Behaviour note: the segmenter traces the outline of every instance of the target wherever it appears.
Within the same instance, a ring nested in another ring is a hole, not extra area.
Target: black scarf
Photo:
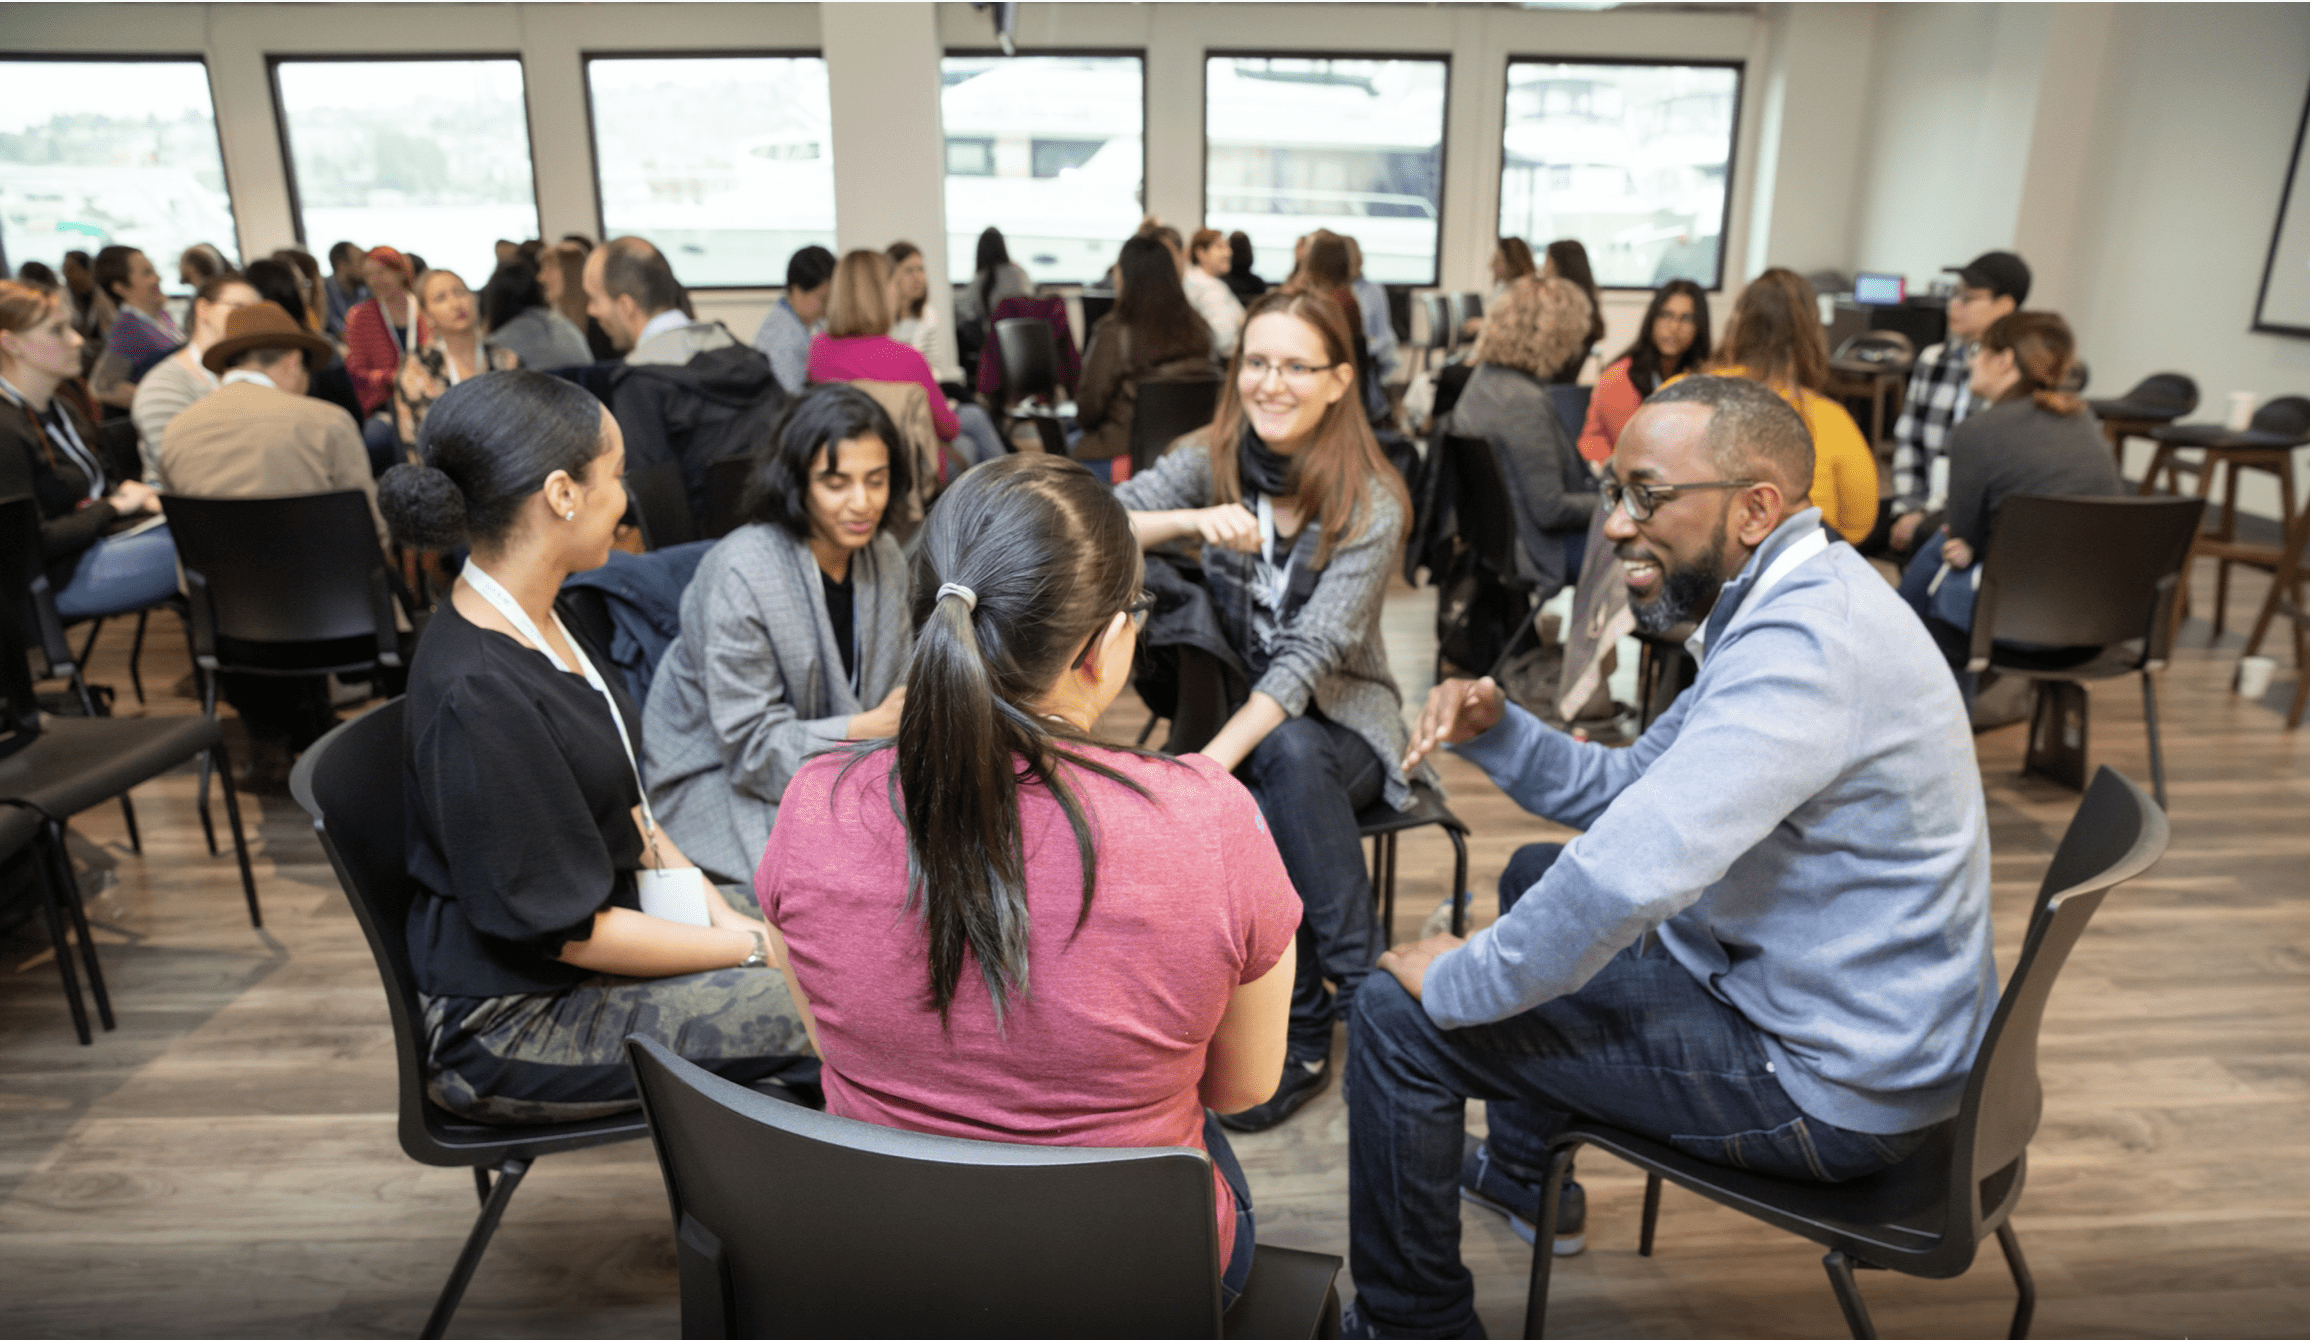
[[[1247,421],[1242,431],[1238,459],[1239,478],[1247,496],[1257,494],[1273,498],[1289,496],[1293,462],[1292,458],[1271,450],[1257,435]]]

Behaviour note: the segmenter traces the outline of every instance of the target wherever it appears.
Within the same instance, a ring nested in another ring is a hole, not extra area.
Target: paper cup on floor
[[[2234,391],[2229,395],[2229,410],[2224,426],[2231,431],[2246,431],[2250,426],[2255,407],[2255,394],[2248,391]]]
[[[2263,696],[2270,686],[2277,665],[2276,658],[2256,655],[2243,657],[2239,664],[2237,675],[2237,694],[2248,699],[2258,699]]]

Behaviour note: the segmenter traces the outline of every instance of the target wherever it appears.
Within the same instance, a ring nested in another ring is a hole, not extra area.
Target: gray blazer
[[[1566,584],[1568,567],[1562,535],[1584,535],[1599,499],[1596,481],[1558,421],[1550,387],[1525,372],[1499,365],[1481,365],[1473,372],[1445,424],[1447,434],[1489,440],[1499,454],[1516,521],[1520,575],[1535,584],[1534,599],[1545,602]]]
[[[1297,569],[1273,657],[1252,688],[1273,698],[1293,717],[1311,707],[1365,739],[1386,769],[1385,799],[1398,810],[1409,803],[1409,781],[1399,765],[1408,744],[1400,691],[1390,671],[1381,628],[1381,614],[1389,576],[1400,559],[1407,516],[1392,496],[1375,482],[1365,497],[1368,520],[1360,534],[1337,545],[1321,573],[1308,573],[1317,534],[1313,524],[1303,527],[1295,556]],[[1183,439],[1147,470],[1115,488],[1126,509],[1144,511],[1200,508],[1213,505],[1209,451],[1200,440]],[[1239,652],[1247,647],[1251,616],[1252,556],[1208,548],[1201,556],[1208,587],[1222,626]],[[1419,778],[1434,783],[1434,774],[1422,763]]]
[[[849,717],[879,704],[903,679],[911,648],[907,566],[894,539],[885,532],[851,559],[860,684],[855,694],[842,669],[818,569],[805,543],[773,525],[749,524],[733,532],[707,552],[681,601],[681,633],[669,647],[651,686],[643,722],[644,761],[654,813],[683,852],[720,882],[750,884],[789,780],[809,758],[841,744]]]

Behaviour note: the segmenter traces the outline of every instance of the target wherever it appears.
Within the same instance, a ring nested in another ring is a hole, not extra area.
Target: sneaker
[[[1535,1243],[1543,1188],[1514,1177],[1491,1161],[1487,1144],[1469,1136],[1460,1178],[1462,1200],[1506,1216],[1514,1233],[1527,1244]],[[1560,1192],[1557,1229],[1552,1251],[1559,1257],[1575,1255],[1585,1248],[1585,1196],[1579,1184],[1568,1176]]]
[[[1424,921],[1417,938],[1423,940],[1450,932],[1453,908],[1456,901],[1463,912],[1462,923],[1464,932],[1473,933],[1473,891],[1463,891],[1456,900],[1447,898],[1439,903]]]
[[[1339,1333],[1341,1340],[1386,1340],[1381,1332],[1361,1313],[1359,1301],[1351,1301],[1342,1308]],[[1476,1318],[1456,1340],[1488,1340],[1487,1333],[1480,1320]]]
[[[1329,1078],[1328,1060],[1304,1062],[1287,1060],[1275,1094],[1267,1102],[1238,1113],[1218,1115],[1218,1122],[1229,1131],[1256,1132],[1268,1130],[1281,1123],[1304,1105],[1324,1088]]]

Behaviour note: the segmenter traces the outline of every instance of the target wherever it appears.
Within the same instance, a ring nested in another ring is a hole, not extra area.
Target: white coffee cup
[[[2236,688],[2238,695],[2251,700],[2261,698],[2270,686],[2277,664],[2275,657],[2254,655],[2242,657],[2238,666]]]
[[[2256,395],[2249,391],[2235,391],[2229,394],[2229,410],[2224,426],[2231,431],[2244,431],[2249,428],[2255,408]]]

